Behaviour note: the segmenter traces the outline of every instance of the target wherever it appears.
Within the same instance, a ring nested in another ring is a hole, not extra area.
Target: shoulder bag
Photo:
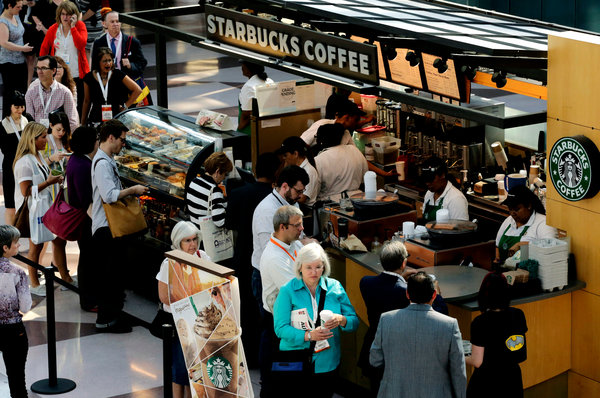
[[[80,239],[85,225],[84,221],[87,216],[87,209],[78,209],[68,204],[65,198],[65,194],[64,189],[61,189],[52,205],[43,217],[42,220],[44,224],[49,230],[62,239],[69,241],[76,241]]]
[[[143,212],[138,200],[133,196],[129,195],[110,204],[106,204],[103,200],[102,203],[109,226],[113,238],[118,238],[135,234],[144,233],[147,227]],[[100,159],[94,162],[94,171],[96,165]],[[115,170],[116,177],[119,177]]]
[[[23,203],[17,211],[15,215],[15,219],[14,226],[19,230],[21,238],[30,238],[29,212],[28,201],[30,196],[28,194],[24,199]],[[16,189],[20,189],[17,185]]]
[[[314,373],[313,355],[316,343],[316,341],[311,341],[308,349],[296,350],[289,350],[285,351],[279,350],[276,354],[272,366],[273,380],[276,380],[279,389],[276,391],[289,391],[289,387],[296,388],[305,384],[308,380],[306,376]],[[323,309],[326,294],[326,290],[322,290],[318,306],[317,317],[314,325],[320,325],[320,313]],[[298,396],[293,394],[290,396]]]
[[[213,187],[210,191],[208,205],[208,214],[206,217],[200,218],[200,227],[204,249],[211,258],[212,262],[217,262],[228,259],[233,257],[233,233],[232,231],[222,227],[217,227],[212,220],[212,200],[214,189],[218,187]]]

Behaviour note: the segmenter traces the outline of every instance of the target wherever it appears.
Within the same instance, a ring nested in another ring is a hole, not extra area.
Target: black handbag
[[[272,365],[272,370],[274,377],[277,377],[280,384],[290,386],[289,382],[303,376],[314,373],[314,364],[312,360],[316,341],[311,341],[308,349],[294,350],[278,351]],[[326,291],[322,291],[321,297],[320,297],[315,325],[319,325],[320,321],[320,313],[323,309],[326,293]]]

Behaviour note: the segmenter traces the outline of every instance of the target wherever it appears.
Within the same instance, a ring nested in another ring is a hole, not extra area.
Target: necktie
[[[116,60],[117,56],[116,47],[116,43],[115,45],[116,40],[115,38],[111,38],[111,44],[110,42],[111,50],[112,50],[114,59]]]

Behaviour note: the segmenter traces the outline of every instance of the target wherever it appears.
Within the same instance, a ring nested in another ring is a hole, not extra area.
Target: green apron
[[[503,261],[508,258],[508,253],[509,249],[517,243],[521,241],[522,236],[527,232],[529,226],[525,226],[522,231],[520,235],[516,236],[507,236],[506,233],[510,227],[510,224],[505,230],[503,234],[500,239],[498,247],[500,256],[500,260]]]
[[[435,221],[436,219],[436,212],[442,208],[444,198],[443,196],[440,200],[438,205],[426,203],[423,212],[423,218],[427,221]],[[435,203],[435,199],[434,202],[432,203]]]
[[[249,123],[246,127],[240,130],[239,128],[238,131],[243,133],[249,136],[251,136],[251,124]],[[241,105],[238,100],[238,124],[241,119],[242,112]]]

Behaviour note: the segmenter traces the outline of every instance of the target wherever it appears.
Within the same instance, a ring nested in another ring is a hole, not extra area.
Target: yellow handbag
[[[103,206],[112,236],[116,238],[135,234],[146,231],[147,224],[141,207],[137,198],[133,196],[127,196],[113,203],[109,204],[103,202]]]

